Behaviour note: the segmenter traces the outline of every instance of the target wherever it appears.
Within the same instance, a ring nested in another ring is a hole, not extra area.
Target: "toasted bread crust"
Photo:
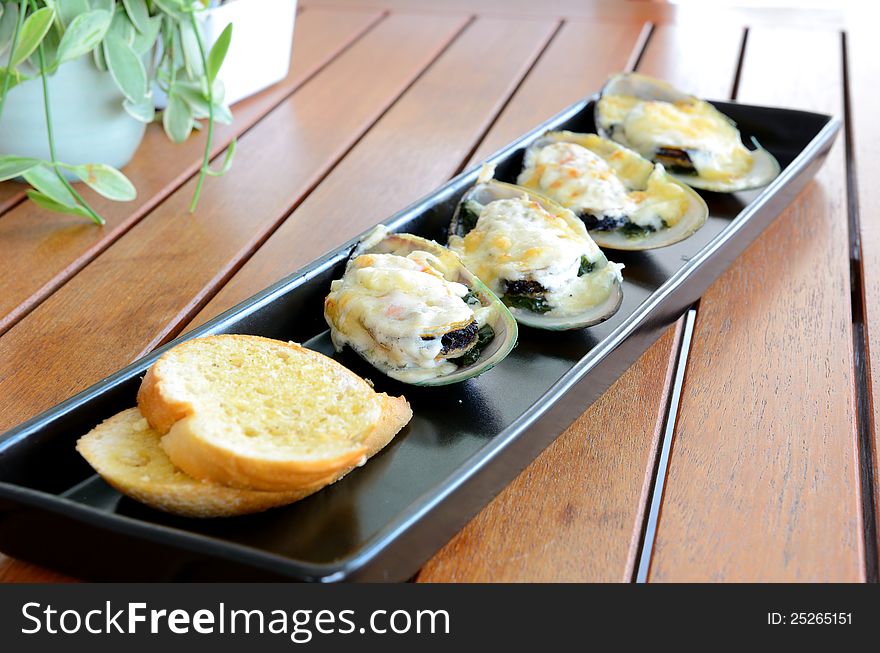
[[[382,392],[379,396],[383,402],[382,417],[365,439],[364,443],[366,448],[366,459],[370,458],[383,449],[395,436],[402,429],[409,423],[413,415],[411,407],[403,396],[395,397]]]
[[[163,437],[160,444],[162,448],[175,465],[194,478],[220,483],[231,487],[248,488],[266,491],[281,491],[300,488],[329,475],[346,471],[366,461],[366,446],[351,450],[335,458],[318,461],[277,461],[239,455],[200,436],[197,417],[191,416],[175,423],[168,434]]]
[[[172,471],[173,467],[159,445],[161,435],[154,430],[137,429],[135,425],[143,419],[136,407],[124,411],[106,420],[78,440],[76,448],[108,484],[121,493],[158,510],[188,517],[203,518],[236,516],[258,512],[298,501],[339,479],[341,475],[332,475],[294,491],[280,492],[267,492],[232,488],[213,483],[199,481]],[[147,475],[141,466],[126,464],[126,457],[134,451],[149,460],[159,461],[159,474],[154,467]]]
[[[365,461],[387,444],[413,415],[404,397],[394,398],[384,395],[376,395],[381,407],[379,419],[369,430],[362,434],[360,443],[347,443],[348,449],[339,451],[337,455],[321,458],[274,458],[254,453],[233,450],[225,443],[212,440],[194,405],[171,392],[169,379],[173,372],[167,362],[176,350],[215,338],[263,341],[270,347],[286,347],[297,356],[307,358],[319,357],[324,365],[331,361],[334,374],[364,383],[362,379],[349,370],[318,353],[304,348],[294,343],[286,343],[254,336],[222,335],[185,342],[162,356],[147,373],[138,395],[139,408],[152,427],[164,435],[160,445],[173,463],[191,477],[232,487],[270,492],[294,491],[309,487],[329,478],[337,479]]]
[[[194,410],[190,402],[178,400],[163,391],[162,386],[159,382],[163,372],[163,358],[160,358],[147,372],[142,382],[137,395],[137,403],[142,413],[152,428],[163,434],[167,434],[175,423],[193,414]]]

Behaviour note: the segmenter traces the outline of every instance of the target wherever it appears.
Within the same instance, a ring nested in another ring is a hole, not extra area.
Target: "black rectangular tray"
[[[581,331],[548,333],[521,327],[519,344],[505,361],[479,378],[454,386],[423,388],[402,385],[382,376],[348,351],[337,357],[356,372],[374,380],[379,391],[406,395],[414,408],[414,419],[385,451],[336,484],[299,503],[252,516],[211,520],[185,519],[154,511],[118,494],[100,479],[74,449],[76,439],[107,417],[134,404],[141,376],[162,352],[181,340],[212,333],[247,333],[300,342],[333,356],[321,308],[331,280],[340,276],[354,241],[282,280],[210,322],[37,417],[0,436],[0,551],[81,577],[114,580],[404,580],[410,578],[422,564],[567,427],[693,303],[749,243],[788,205],[821,165],[841,124],[828,115],[718,102],[717,106],[737,122],[746,142],[753,136],[779,159],[784,172],[765,189],[730,195],[703,193],[711,211],[707,224],[687,241],[651,252],[609,252],[610,259],[624,264],[624,300],[619,312],[605,323]],[[445,241],[445,231],[457,200],[479,174],[476,166],[385,222],[394,229]],[[525,147],[548,128],[593,132],[593,97],[572,106],[491,157],[498,179],[515,180]]]

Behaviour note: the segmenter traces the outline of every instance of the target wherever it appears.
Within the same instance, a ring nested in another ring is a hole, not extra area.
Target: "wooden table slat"
[[[700,23],[690,23],[683,25],[658,25],[653,32],[638,66],[638,72],[663,79],[682,89],[706,98],[730,99],[739,62],[745,26],[736,22],[725,22],[711,25]]]
[[[877,430],[880,420],[880,404],[877,391],[880,386],[880,188],[877,183],[880,173],[880,121],[880,94],[877,90],[877,82],[880,78],[880,60],[877,56],[877,38],[873,23],[848,31],[847,40],[850,96],[849,100],[855,176],[857,188],[856,202],[860,229],[863,315],[867,333],[868,387],[866,391],[871,423],[869,429],[873,435],[873,468],[876,523],[880,524],[880,436]]]
[[[640,52],[644,37],[650,29],[649,25],[637,21],[624,23],[575,20],[566,22],[516,93],[513,101],[501,112],[491,130],[481,142],[469,164],[473,164],[482,160],[571,104],[598,90],[612,72],[631,68]],[[596,57],[597,48],[601,50],[602,56]]]
[[[108,375],[165,340],[198,310],[201,299],[214,291],[321,178],[443,48],[465,23],[463,18],[392,15],[386,19],[243,136],[238,148],[236,176],[208,180],[198,216],[186,213],[195,180],[183,186],[0,339],[0,394],[5,400],[0,412],[0,432]]]
[[[859,581],[864,575],[854,420],[845,173],[841,138],[817,178],[705,294],[700,302],[649,577],[653,581]],[[757,29],[749,31],[738,100],[747,103],[798,107],[842,115],[842,87],[839,33]]]
[[[129,203],[112,202],[84,188],[81,192],[107,220],[107,224],[100,228],[81,218],[49,212],[27,202],[18,205],[0,218],[0,272],[4,292],[0,293],[0,334],[8,329],[154,208],[198,170],[205,146],[204,134],[195,134],[183,144],[175,144],[166,137],[159,123],[150,126],[135,158],[124,170],[138,189],[138,199]],[[297,17],[297,35],[292,56],[291,72],[286,79],[263,92],[233,106],[234,122],[230,125],[218,125],[215,134],[215,154],[223,149],[233,138],[243,133],[380,18],[379,12],[337,12],[312,9]],[[0,187],[11,193],[20,187],[14,181]],[[203,201],[198,212],[206,211]]]
[[[11,181],[0,183],[0,216],[12,208],[24,199],[26,186],[17,182]]]

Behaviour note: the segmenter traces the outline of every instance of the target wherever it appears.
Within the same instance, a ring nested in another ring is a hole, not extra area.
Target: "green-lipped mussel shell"
[[[674,178],[694,188],[724,193],[747,190],[765,186],[779,175],[781,168],[774,156],[756,144],[757,149],[752,151],[752,165],[748,172],[741,176],[727,180],[706,180],[697,175],[673,174]],[[682,92],[667,82],[636,73],[621,73],[611,77],[604,86],[600,95],[617,95],[634,97],[648,101],[674,102],[681,101],[700,101],[696,97]],[[595,104],[595,121],[598,134],[613,141],[615,136],[606,129],[600,112],[601,102]],[[731,119],[718,112],[727,121],[733,123]]]
[[[569,330],[589,327],[604,321],[616,313],[622,302],[623,294],[621,284],[616,280],[608,296],[602,301],[580,314],[568,316],[551,316],[518,308],[512,308],[511,312],[516,320],[522,324],[535,328],[547,330]],[[450,234],[463,235],[460,217],[462,206],[466,201],[473,200],[484,206],[495,200],[516,198],[526,194],[532,200],[537,202],[547,211],[571,221],[583,224],[573,213],[546,196],[531,189],[493,180],[474,185],[464,194],[453,216],[450,227]],[[608,262],[603,253],[599,261],[604,266]]]
[[[352,253],[352,259],[362,254],[373,253],[385,253],[406,256],[413,251],[426,251],[436,256],[442,267],[440,271],[447,280],[461,283],[469,288],[479,300],[482,306],[493,308],[486,322],[494,332],[494,338],[482,349],[476,362],[459,368],[454,371],[434,377],[411,381],[394,376],[395,368],[384,366],[370,360],[361,352],[354,350],[364,359],[385,374],[402,382],[420,386],[438,386],[458,383],[477,376],[489,370],[503,360],[515,346],[518,336],[517,323],[508,309],[494,293],[464,266],[456,254],[434,241],[409,234],[387,233],[381,225],[364,240]]]
[[[618,229],[610,230],[590,230],[589,233],[596,244],[603,248],[630,251],[655,249],[671,245],[689,237],[704,225],[708,217],[708,208],[704,200],[691,188],[673,176],[665,173],[669,181],[678,185],[685,192],[688,204],[686,212],[675,225],[635,237],[629,236]],[[609,139],[593,134],[582,134],[566,131],[546,132],[528,148],[530,153],[553,143],[561,142],[574,143],[585,147],[607,161],[626,185],[633,184],[632,190],[643,190],[649,175],[654,171],[654,164],[635,152]],[[625,153],[631,178],[625,178],[615,164],[609,160],[610,155],[621,151]]]

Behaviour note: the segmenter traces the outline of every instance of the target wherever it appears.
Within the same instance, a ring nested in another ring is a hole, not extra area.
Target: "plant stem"
[[[24,16],[28,0],[20,0],[19,13],[18,19],[14,30],[13,37],[10,47],[10,52],[3,84],[2,93],[0,97],[0,117],[2,117],[3,110],[8,92],[10,82],[12,58],[18,43],[19,32],[24,21]]]
[[[214,121],[213,94],[213,80],[207,78],[208,72],[208,67],[207,58],[203,41],[200,30],[195,17],[195,13],[191,11],[190,16],[191,23],[195,33],[206,78],[207,84],[207,93],[209,116],[207,138],[202,166],[199,175],[196,188],[191,202],[190,209],[191,213],[195,212],[199,199],[203,184],[209,168],[210,158],[213,141]]]
[[[42,42],[38,45],[38,54],[40,65],[40,72],[42,81],[44,105],[44,114],[46,119],[46,123],[51,162],[56,174],[61,182],[81,206],[87,211],[94,222],[99,225],[104,225],[105,221],[101,216],[94,211],[69,182],[58,168],[58,163],[55,150],[55,146],[52,126],[47,74],[45,63],[44,50]],[[36,6],[34,0],[31,1],[32,6]]]

